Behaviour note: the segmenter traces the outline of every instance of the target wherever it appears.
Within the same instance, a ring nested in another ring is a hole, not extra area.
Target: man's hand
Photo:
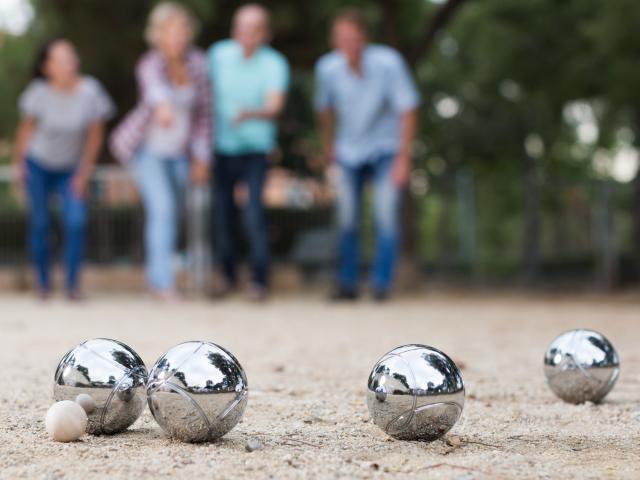
[[[332,166],[336,160],[334,140],[335,120],[335,114],[331,108],[326,108],[318,113],[318,117],[321,129],[322,158],[325,168]]]
[[[251,119],[254,118],[254,114],[248,111],[243,110],[239,112],[239,114],[235,117],[234,122],[235,124],[239,124],[243,122]]]
[[[27,178],[26,164],[24,160],[18,160],[13,163],[13,180],[15,188],[19,191],[23,190],[26,185],[26,176]]]
[[[72,191],[77,198],[83,198],[85,197],[89,180],[89,176],[81,171],[77,171],[73,176],[71,180],[71,187]]]
[[[192,162],[190,171],[191,181],[193,185],[201,185],[205,184],[208,180],[208,166],[205,162],[195,159]]]
[[[331,167],[335,163],[336,159],[335,153],[335,149],[333,144],[327,144],[323,146],[322,156],[325,167]]]
[[[264,106],[251,110],[240,110],[238,114],[234,119],[234,124],[239,124],[248,120],[262,120],[273,121],[280,115],[283,110],[285,103],[285,92],[273,91],[267,93]]]
[[[13,176],[14,184],[18,192],[23,191],[26,186],[27,172],[27,168],[25,154],[27,146],[36,124],[35,118],[25,118],[21,120],[16,133],[16,138],[13,155]]]
[[[409,181],[410,177],[411,169],[411,165],[410,156],[406,153],[398,153],[395,157],[393,161],[392,172],[391,171],[393,180],[397,187],[402,188],[406,187]]]
[[[171,126],[174,120],[174,115],[172,106],[168,103],[160,103],[155,107],[154,114],[154,118],[157,123],[162,127],[167,128]]]
[[[403,188],[409,183],[412,164],[411,152],[413,143],[415,139],[417,128],[417,112],[415,108],[402,113],[401,117],[400,134],[400,146],[397,154],[394,160],[392,172],[393,180],[397,187]]]

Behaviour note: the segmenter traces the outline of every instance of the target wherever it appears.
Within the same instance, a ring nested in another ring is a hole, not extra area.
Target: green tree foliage
[[[633,0],[450,0],[446,2],[377,0],[354,0],[351,4],[362,9],[372,25],[371,38],[396,46],[412,63],[424,98],[417,164],[432,185],[454,192],[453,180],[460,171],[473,173],[478,180],[479,236],[486,239],[479,253],[490,261],[504,256],[516,232],[518,248],[512,253],[520,258],[534,277],[550,242],[566,243],[563,232],[579,215],[567,220],[561,213],[564,207],[580,212],[589,208],[591,191],[578,189],[571,193],[552,182],[586,182],[603,178],[603,170],[596,168],[598,152],[615,149],[622,139],[638,148],[640,144],[640,96],[636,95],[640,79],[640,11]],[[136,96],[132,67],[145,48],[143,33],[147,13],[156,2],[149,0],[33,0],[37,17],[27,37],[5,38],[0,45],[0,138],[9,136],[15,126],[15,96],[29,78],[29,60],[36,42],[60,33],[77,44],[85,70],[101,79],[116,100],[121,115],[132,106]],[[264,0],[273,13],[274,46],[286,54],[293,68],[293,87],[281,128],[284,165],[314,175],[317,138],[310,101],[315,59],[329,49],[327,28],[332,15],[345,4],[341,1],[303,2],[295,0]],[[202,26],[197,43],[203,47],[228,35],[232,13],[242,2],[231,0],[181,0],[194,11]],[[592,113],[599,134],[584,142],[569,115],[575,105]],[[420,214],[438,211],[446,219],[456,207],[443,196]],[[432,43],[424,41],[445,7],[454,6]],[[636,176],[636,239],[630,243],[640,246],[640,175]],[[449,240],[445,222],[424,227],[435,234],[445,249]],[[576,245],[566,244],[564,248],[570,252]]]
[[[31,58],[34,46],[32,37],[22,36],[18,37],[9,35],[3,36],[0,32],[0,140],[12,134],[16,120],[16,101],[30,72],[31,64]]]

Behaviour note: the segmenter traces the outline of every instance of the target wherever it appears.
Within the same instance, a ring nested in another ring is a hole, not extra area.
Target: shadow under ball
[[[245,372],[238,361],[230,352],[211,342],[193,341],[180,344],[167,351],[156,363],[150,372],[147,384],[148,404],[155,419],[162,429],[172,438],[187,442],[203,442],[216,440],[230,431],[241,419],[247,403],[248,389]]]
[[[601,401],[612,389],[619,375],[620,365],[618,354],[612,344],[601,334],[592,330],[582,329],[576,329],[561,334],[550,344],[545,353],[544,360],[544,371],[549,387],[560,398],[569,403],[577,404],[589,401],[596,403]]]
[[[432,441],[440,437],[452,428],[461,415],[465,399],[465,392],[462,376],[457,366],[446,354],[432,347],[416,344],[395,348],[383,356],[374,366],[368,380],[367,403],[370,415],[376,425],[389,435],[400,440],[411,440]]]
[[[145,389],[147,370],[140,356],[128,346],[116,340],[98,338],[82,342],[64,355],[55,372],[53,394],[55,401],[68,400],[75,401],[79,394],[89,394],[95,403],[95,408],[87,413],[88,417],[87,432],[93,434],[114,434],[126,429],[137,420],[144,408],[146,396]]]

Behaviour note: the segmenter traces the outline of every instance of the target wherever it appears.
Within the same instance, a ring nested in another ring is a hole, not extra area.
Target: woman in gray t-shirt
[[[113,103],[97,80],[80,74],[78,58],[74,46],[66,39],[57,39],[45,44],[37,58],[34,78],[19,98],[19,107],[22,118],[18,129],[14,159],[17,181],[27,192],[30,207],[29,246],[36,269],[39,292],[42,298],[47,298],[51,290],[49,270],[50,259],[49,246],[50,223],[49,200],[52,195],[60,196],[65,238],[66,289],[69,299],[79,299],[78,276],[84,248],[84,233],[87,213],[85,198],[86,188],[103,141],[105,121],[113,114]]]

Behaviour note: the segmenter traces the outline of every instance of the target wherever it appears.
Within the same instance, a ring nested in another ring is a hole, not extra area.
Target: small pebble
[[[253,439],[248,440],[245,446],[246,451],[248,452],[252,452],[258,450],[262,448],[262,443],[260,440],[251,438]]]
[[[49,409],[46,415],[45,422],[46,431],[53,440],[61,442],[68,442],[77,440],[84,434],[87,426],[88,420],[85,410],[77,403],[68,400],[64,400],[53,404]]]
[[[75,400],[85,411],[88,414],[92,413],[95,409],[96,406],[95,401],[92,396],[82,393],[77,396]]]
[[[448,435],[445,440],[447,445],[456,448],[460,447],[462,445],[462,441],[460,437],[457,435]]]

